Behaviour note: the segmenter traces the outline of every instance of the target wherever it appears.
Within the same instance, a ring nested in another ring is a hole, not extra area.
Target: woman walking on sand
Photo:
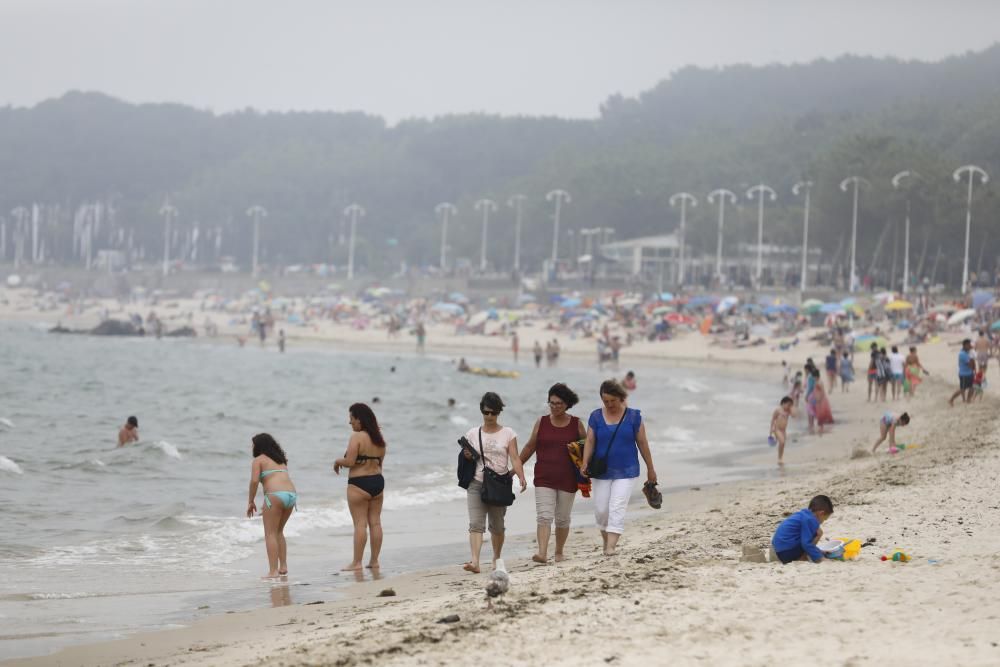
[[[564,547],[569,534],[571,513],[577,490],[577,474],[566,446],[572,442],[586,437],[586,430],[579,418],[568,414],[568,410],[579,402],[578,396],[563,383],[557,383],[550,388],[548,394],[549,415],[542,416],[536,421],[529,439],[519,456],[523,465],[534,455],[538,455],[534,475],[538,550],[531,560],[543,564],[548,562],[547,552],[553,521],[555,525],[555,546],[554,561],[564,560]]]
[[[614,555],[618,541],[624,530],[626,509],[636,481],[640,475],[639,454],[644,459],[647,471],[646,487],[655,492],[657,478],[640,411],[626,406],[627,392],[616,380],[607,380],[601,384],[599,392],[604,407],[595,410],[590,414],[581,472],[592,478],[595,520],[602,536],[604,556]]]
[[[480,556],[488,517],[493,553],[493,566],[500,557],[504,541],[506,506],[486,505],[482,500],[482,492],[484,476],[484,464],[492,471],[502,475],[507,473],[512,465],[523,492],[527,486],[520,457],[517,448],[517,434],[510,428],[499,424],[499,416],[505,406],[500,396],[493,392],[486,392],[480,400],[480,409],[482,416],[482,426],[470,428],[466,435],[467,440],[480,455],[476,462],[476,472],[467,490],[467,505],[469,520],[469,536],[471,559],[462,566],[467,572],[480,573]]]
[[[252,437],[252,452],[253,458],[246,517],[251,518],[257,511],[255,500],[258,484],[263,486],[264,505],[262,511],[266,550],[269,566],[268,574],[261,578],[268,579],[288,575],[286,544],[283,529],[297,503],[297,492],[288,475],[287,458],[283,450],[270,434],[261,433]]]
[[[347,499],[354,527],[353,548],[353,559],[343,570],[361,570],[364,551],[369,534],[371,539],[370,559],[367,568],[379,569],[379,557],[383,539],[383,532],[381,524],[381,513],[384,497],[383,464],[386,452],[386,444],[375,416],[370,407],[363,403],[355,403],[349,407],[349,421],[353,431],[344,456],[335,460],[334,471],[339,475],[341,468],[349,468]]]

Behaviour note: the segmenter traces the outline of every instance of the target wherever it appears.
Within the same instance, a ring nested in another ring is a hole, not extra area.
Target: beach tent
[[[913,304],[907,301],[903,300],[895,300],[885,305],[885,310],[892,311],[909,310],[913,308]]]
[[[739,303],[738,297],[732,296],[727,296],[720,301],[716,307],[715,312],[719,314],[724,313],[730,310]]]
[[[992,293],[984,290],[980,290],[973,293],[972,300],[972,305],[974,309],[979,309],[988,307],[993,305],[995,299]]]
[[[951,326],[956,325],[976,315],[976,311],[973,309],[964,309],[956,312],[948,318],[947,325]]]

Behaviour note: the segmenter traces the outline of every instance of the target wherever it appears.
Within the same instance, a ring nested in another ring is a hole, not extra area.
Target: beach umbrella
[[[582,304],[582,300],[578,298],[567,298],[562,301],[559,305],[563,308],[574,308],[579,306]]]
[[[852,297],[848,297],[840,301],[840,304],[845,307],[852,306],[857,303],[856,299]]]
[[[694,324],[694,319],[689,316],[678,313],[667,313],[663,318],[664,321],[673,324]]]
[[[470,299],[463,294],[459,292],[453,292],[448,295],[448,300],[455,303],[462,304],[468,303]]]
[[[976,311],[973,309],[964,309],[956,312],[947,320],[947,325],[952,326],[958,324],[976,315]]]
[[[972,300],[972,305],[974,309],[979,309],[988,307],[994,303],[994,297],[992,293],[984,290],[980,290],[973,293]]]
[[[720,314],[730,310],[739,303],[739,299],[734,296],[727,296],[720,301],[716,307],[716,313]]]
[[[907,301],[903,300],[895,300],[885,305],[885,310],[892,311],[909,310],[913,308],[913,304]]]
[[[668,292],[662,292],[659,296],[660,301],[668,302],[673,301],[675,297],[672,293]]]
[[[877,294],[873,297],[875,301],[880,302],[884,304],[894,301],[896,298],[896,294],[890,291],[886,291]]]
[[[820,306],[818,310],[823,313],[828,314],[841,314],[845,312],[844,307],[839,303],[833,302],[825,303]]]
[[[714,297],[700,295],[690,298],[686,304],[693,307],[697,307],[716,303],[716,299]]]
[[[464,311],[462,307],[454,303],[441,302],[434,304],[430,309],[435,312],[440,312],[455,315],[462,314]]]
[[[993,331],[1000,331],[1000,320],[998,320],[992,324],[990,328]]]
[[[661,315],[675,311],[675,309],[669,306],[660,306],[652,310],[652,315]]]

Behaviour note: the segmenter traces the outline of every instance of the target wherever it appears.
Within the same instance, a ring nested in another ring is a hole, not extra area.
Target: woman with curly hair
[[[379,558],[383,537],[381,518],[385,486],[382,467],[386,452],[386,444],[374,413],[369,406],[363,403],[355,403],[349,407],[349,420],[353,432],[344,456],[335,461],[334,470],[339,476],[341,468],[349,468],[347,492],[348,503],[354,526],[353,559],[343,570],[361,570],[364,551],[370,533],[371,550],[368,568],[379,569]]]
[[[286,544],[283,529],[297,503],[297,495],[296,490],[290,479],[287,467],[287,458],[282,448],[269,433],[259,433],[252,438],[252,449],[253,459],[247,511],[247,518],[253,517],[257,510],[255,500],[258,484],[263,485],[264,506],[261,511],[264,525],[266,551],[269,565],[269,571],[265,579],[288,575]]]

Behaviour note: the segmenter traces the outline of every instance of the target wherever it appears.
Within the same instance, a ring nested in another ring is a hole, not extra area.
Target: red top
[[[579,439],[579,418],[571,416],[569,424],[563,427],[556,427],[551,423],[550,416],[541,416],[536,441],[536,464],[534,470],[534,485],[574,493],[578,490],[575,470],[566,445]]]

